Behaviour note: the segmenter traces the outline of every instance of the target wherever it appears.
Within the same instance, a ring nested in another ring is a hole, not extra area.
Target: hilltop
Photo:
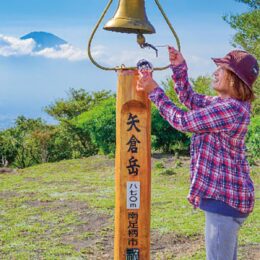
[[[4,174],[0,174],[0,201],[1,205],[0,216],[1,231],[0,236],[0,259],[67,259],[67,257],[75,259],[113,259],[114,199],[114,160],[104,156],[94,156],[88,158],[64,161],[39,165],[14,172]],[[189,180],[189,158],[183,158],[178,159],[168,155],[154,154],[152,161],[152,200],[151,233],[151,259],[196,259],[200,260],[205,258],[203,235],[204,216],[202,212],[193,209],[186,200]],[[240,238],[240,259],[259,259],[260,239],[257,227],[257,216],[260,206],[258,201],[254,214],[250,216],[242,230]],[[257,174],[260,168],[256,166],[252,168],[252,175],[259,188],[260,180]]]
[[[53,48],[57,50],[60,49],[60,45],[67,44],[67,42],[66,41],[51,33],[45,32],[39,31],[41,32],[32,32],[21,37],[20,39],[24,40],[28,39],[32,39],[35,41],[36,45],[34,50],[37,51],[42,50],[46,48]]]

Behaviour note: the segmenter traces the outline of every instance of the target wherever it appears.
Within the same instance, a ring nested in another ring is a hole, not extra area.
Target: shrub
[[[74,124],[77,128],[81,129],[83,134],[89,135],[93,144],[98,148],[99,153],[104,154],[115,154],[116,128],[116,99],[113,97],[111,97],[101,102],[90,110],[81,114],[81,115],[73,119]]]
[[[157,108],[153,105],[152,108],[152,147],[156,150],[160,150],[165,153],[174,153],[178,152],[179,153],[188,154],[189,148],[190,139],[189,139],[188,135],[177,130],[172,127],[167,121],[162,118]],[[176,144],[180,144],[176,146],[175,147]]]
[[[164,162],[157,162],[155,165],[156,170],[157,169],[161,169],[165,168],[164,164],[162,163]]]
[[[167,169],[161,172],[160,174],[163,175],[171,176],[176,174],[176,173],[173,168],[168,168],[170,169]]]
[[[249,161],[251,164],[255,163],[255,161],[260,159],[260,115],[253,117],[251,120],[250,126],[249,127],[247,136],[246,141],[248,156]]]

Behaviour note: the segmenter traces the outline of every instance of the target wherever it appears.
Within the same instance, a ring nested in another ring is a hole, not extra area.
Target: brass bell
[[[145,0],[119,0],[118,8],[113,18],[107,22],[104,28],[106,30],[124,33],[145,34],[150,34],[155,33],[155,30],[151,23],[148,20],[145,10]]]

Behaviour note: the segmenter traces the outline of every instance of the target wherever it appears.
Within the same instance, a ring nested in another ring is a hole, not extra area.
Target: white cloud
[[[11,36],[7,36],[0,34],[0,56],[8,57],[13,56],[39,56],[47,58],[56,59],[66,59],[70,61],[78,61],[82,60],[87,59],[87,55],[86,51],[84,51],[69,44],[64,44],[59,46],[59,49],[51,48],[47,48],[37,51],[34,49],[36,46],[36,42],[32,39],[28,39],[24,40]]]
[[[99,57],[103,58],[106,55],[108,51],[107,47],[106,47],[102,45],[97,45],[92,48],[91,49],[91,53],[94,58],[101,58]]]
[[[0,56],[8,57],[11,56],[16,56],[29,55],[32,53],[34,46],[35,48],[35,43],[33,39],[31,39],[21,40],[21,39],[9,36],[7,36],[0,34]]]
[[[47,48],[40,50],[36,50],[37,43],[32,39],[22,40],[18,38],[1,34],[0,35],[0,56],[8,57],[11,56],[31,56],[35,57],[37,56],[52,59],[65,59],[71,61],[79,61],[87,59],[87,50],[83,50],[75,47],[69,44],[60,45],[59,48]],[[112,67],[119,66],[123,64],[127,66],[135,66],[135,65],[139,59],[144,58],[152,62],[156,68],[158,66],[165,66],[168,62],[168,55],[166,50],[159,49],[159,58],[156,58],[155,53],[152,49],[126,48],[126,50],[122,50],[116,46],[113,48],[109,48],[103,45],[95,45],[91,50],[92,55],[97,62],[106,66]],[[204,71],[208,71],[212,70],[213,65],[210,59],[207,58],[202,55],[192,53],[194,54],[187,55],[187,60],[192,69],[193,74],[200,74]]]
[[[60,45],[60,49],[48,48],[46,48],[37,52],[32,52],[31,56],[42,56],[47,58],[58,59],[66,59],[72,61],[78,61],[82,60],[87,59],[87,54],[83,51],[80,49],[74,47],[74,46],[67,44],[62,44],[64,45]]]

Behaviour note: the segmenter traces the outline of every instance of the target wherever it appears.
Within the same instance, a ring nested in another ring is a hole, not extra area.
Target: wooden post
[[[151,109],[150,102],[145,93],[136,91],[136,83],[138,78],[138,74],[137,70],[119,70],[118,75],[116,130],[116,141],[115,184],[116,192],[115,223],[114,260],[121,260],[127,259],[132,260],[150,260],[150,233],[151,191],[151,143],[150,139],[151,133]]]

